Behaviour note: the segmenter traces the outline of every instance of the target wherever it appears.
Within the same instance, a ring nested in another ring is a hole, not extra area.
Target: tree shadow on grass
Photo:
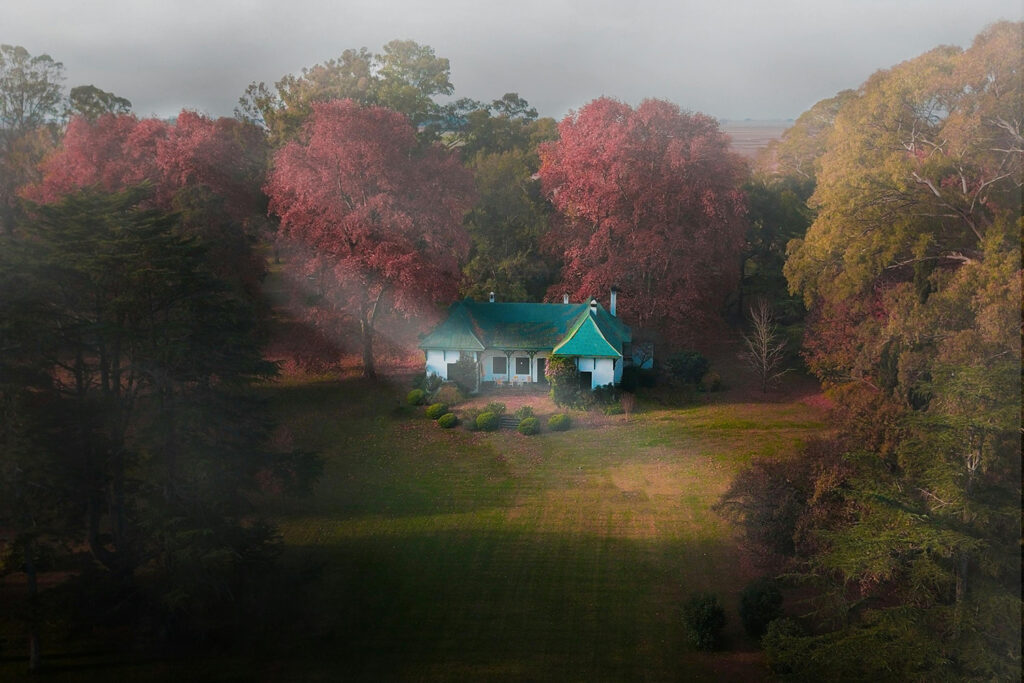
[[[579,537],[512,530],[484,532],[449,531],[352,539],[326,547],[301,547],[290,550],[290,561],[318,566],[319,578],[300,588],[305,606],[297,627],[282,633],[279,644],[313,670],[351,680],[635,680],[717,680],[716,666],[729,656],[693,653],[678,608],[692,591],[717,591],[730,614],[726,637],[733,647],[750,652],[733,604],[747,578],[740,573],[731,546],[716,542],[701,543],[642,541],[594,536]],[[755,666],[744,672],[747,680],[757,680],[762,672]]]

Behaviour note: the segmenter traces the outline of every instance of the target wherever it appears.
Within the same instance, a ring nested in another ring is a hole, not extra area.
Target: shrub
[[[413,378],[412,385],[413,389],[419,389],[427,393],[431,393],[437,389],[443,381],[436,373],[430,373],[428,376],[425,372],[417,375]]]
[[[483,412],[477,416],[475,421],[478,429],[484,431],[495,431],[499,425],[499,416],[492,412]]]
[[[458,420],[457,416],[453,413],[446,413],[437,419],[437,423],[443,428],[448,429],[453,427],[458,424]]]
[[[706,392],[713,392],[718,391],[721,387],[721,377],[716,371],[712,370],[704,375],[700,382],[701,389]]]
[[[447,404],[438,402],[439,403],[434,403],[427,407],[425,413],[428,418],[436,420],[449,412],[449,408]]]
[[[423,389],[414,389],[407,394],[407,404],[415,406],[424,403],[426,395]]]
[[[670,356],[666,363],[667,372],[674,380],[685,383],[696,384],[700,382],[704,375],[708,372],[710,365],[709,361],[701,353],[694,351],[681,351]]]
[[[429,377],[427,377],[426,382],[426,386],[425,388],[428,393],[432,393],[436,391],[440,387],[443,382],[443,380],[440,376],[435,373],[431,373]]]
[[[782,595],[775,583],[770,579],[762,578],[749,583],[742,592],[740,598],[739,614],[745,630],[752,637],[759,637],[763,635],[771,622],[782,616]]]
[[[499,416],[506,412],[506,406],[504,403],[496,402],[490,402],[485,407],[484,411],[493,413]]]
[[[462,422],[468,431],[478,431],[479,428],[476,421],[478,416],[483,412],[481,409],[475,408],[470,408],[463,411],[462,418]]]
[[[571,425],[571,419],[567,414],[559,413],[551,416],[548,421],[548,428],[553,431],[564,431],[569,429]]]
[[[549,357],[545,372],[545,376],[551,386],[550,395],[555,404],[561,406],[574,405],[578,402],[580,394],[580,376],[574,357]]]
[[[591,394],[595,403],[603,405],[611,405],[617,403],[619,398],[619,391],[612,383],[607,385],[599,386],[594,389]]]
[[[776,674],[791,674],[800,668],[800,663],[807,660],[807,650],[802,641],[807,635],[805,630],[794,620],[787,618],[777,618],[768,625],[761,642],[770,669]]]
[[[465,400],[465,395],[456,383],[449,382],[442,385],[434,397],[437,402],[441,402],[449,404],[450,406],[455,405]]]
[[[691,634],[692,641],[697,648],[703,650],[713,650],[720,643],[721,631],[726,621],[725,613],[717,598],[714,594],[698,593],[691,596],[683,606],[683,619]]]
[[[457,385],[460,390],[468,394],[477,390],[478,386],[479,370],[478,363],[472,359],[472,356],[461,356],[456,363],[449,366],[448,373],[449,380]]]
[[[521,421],[527,418],[530,418],[535,416],[534,412],[531,406],[525,405],[515,411],[513,415],[517,419]]]
[[[538,418],[534,417],[526,417],[520,421],[517,429],[521,434],[528,435],[532,435],[537,434],[540,430],[540,424]]]
[[[617,402],[605,406],[603,409],[603,413],[606,415],[617,415],[622,414],[625,412],[622,405]]]

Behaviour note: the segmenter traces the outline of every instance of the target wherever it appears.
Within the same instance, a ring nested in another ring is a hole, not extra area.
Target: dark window
[[[526,375],[530,374],[530,358],[517,357],[516,360],[516,367],[515,374],[520,375]]]
[[[504,357],[494,357],[492,365],[492,374],[507,374],[507,359]]]

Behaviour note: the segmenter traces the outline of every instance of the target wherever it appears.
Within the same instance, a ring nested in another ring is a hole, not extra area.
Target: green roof
[[[490,303],[467,300],[451,304],[448,318],[423,339],[419,346],[424,349],[472,350],[480,351],[489,348],[505,350],[550,350],[553,355],[621,358],[622,343],[631,341],[630,329],[598,305],[595,313],[591,314],[589,304]]]

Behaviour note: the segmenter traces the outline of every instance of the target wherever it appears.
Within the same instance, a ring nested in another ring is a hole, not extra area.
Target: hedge
[[[447,404],[438,402],[440,403],[434,403],[427,407],[425,413],[428,418],[436,420],[449,412],[449,408]]]

